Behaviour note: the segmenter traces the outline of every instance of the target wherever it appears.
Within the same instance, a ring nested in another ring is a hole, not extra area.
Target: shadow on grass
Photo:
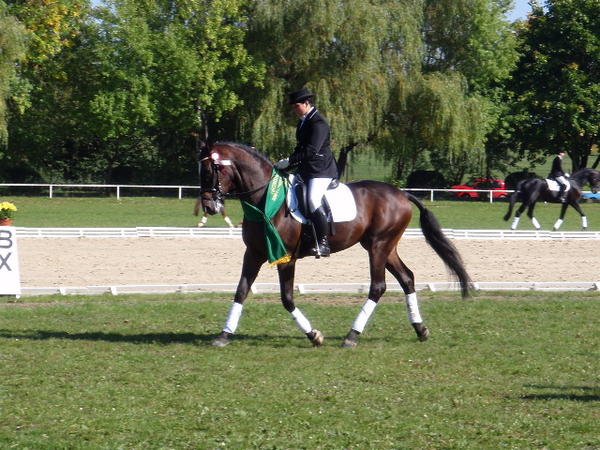
[[[31,340],[46,340],[57,339],[91,341],[119,342],[139,344],[159,344],[164,345],[180,343],[198,345],[211,345],[217,334],[173,333],[157,333],[127,334],[111,332],[91,332],[71,333],[63,331],[39,330],[18,330],[0,329],[0,338]],[[238,343],[248,346],[262,346],[274,348],[293,347],[303,348],[312,347],[307,338],[302,335],[271,335],[263,334],[257,335],[237,334],[230,337],[231,345]],[[343,336],[326,336],[324,347],[340,346],[344,338]],[[370,337],[361,339],[360,347],[372,344],[377,344],[390,341],[385,338]]]
[[[0,338],[31,340],[46,340],[57,339],[91,341],[119,342],[139,344],[160,344],[164,345],[182,343],[201,345],[211,345],[217,334],[173,333],[156,333],[128,334],[109,332],[91,332],[71,333],[63,331],[39,330],[16,330],[0,329]],[[257,335],[251,335],[239,334],[231,337],[232,346],[237,342],[252,346],[285,347],[293,346],[298,347],[306,347],[311,345],[305,336],[270,335],[265,334]],[[342,338],[330,337],[329,342],[341,342]]]
[[[522,399],[529,400],[565,400],[583,402],[600,402],[600,387],[584,386],[556,385],[541,385],[533,384],[524,386],[528,388],[539,389],[554,391],[554,392],[530,394],[521,396]],[[584,394],[567,393],[563,391],[578,391],[588,391],[594,393]]]

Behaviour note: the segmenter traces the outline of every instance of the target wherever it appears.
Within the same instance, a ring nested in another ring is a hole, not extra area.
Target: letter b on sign
[[[21,292],[16,235],[16,231],[14,227],[0,227],[0,295],[15,295],[20,296]]]

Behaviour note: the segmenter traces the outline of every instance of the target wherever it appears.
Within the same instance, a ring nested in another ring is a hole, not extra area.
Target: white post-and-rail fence
[[[122,190],[129,189],[135,189],[152,190],[156,189],[177,191],[178,198],[183,199],[183,190],[199,190],[199,186],[171,185],[135,185],[113,184],[54,184],[32,183],[0,183],[0,187],[27,188],[40,188],[47,189],[49,198],[54,198],[55,189],[59,188],[66,189],[99,189],[104,190],[109,189],[114,190],[117,199],[121,199]]]
[[[128,189],[149,190],[170,190],[177,191],[177,195],[179,199],[183,198],[184,190],[193,191],[198,191],[200,186],[172,185],[140,185],[118,184],[55,184],[33,183],[0,183],[0,188],[40,188],[47,189],[49,198],[53,198],[56,189],[87,189],[114,190],[117,199],[121,198],[122,192]],[[435,193],[450,193],[457,199],[458,195],[465,192],[476,193],[481,197],[487,197],[489,203],[505,199],[498,197],[499,190],[462,189],[422,188],[402,188],[400,189],[414,193],[429,193],[429,200],[433,202],[435,199]],[[503,196],[507,196],[515,191],[506,189],[501,191]],[[476,200],[468,196],[464,196],[465,199]],[[582,191],[582,193],[590,193],[590,191]],[[496,196],[494,199],[494,192]]]
[[[57,189],[86,189],[113,190],[117,199],[120,199],[124,191],[128,189],[157,190],[170,190],[177,191],[178,198],[182,200],[184,190],[195,191],[199,190],[199,186],[173,185],[140,185],[118,184],[54,184],[32,183],[0,183],[0,188],[38,188],[47,189],[49,198],[53,198]],[[447,189],[409,188],[405,188],[405,190],[415,193],[421,192],[428,193],[430,201],[435,201],[434,193],[448,192],[456,195],[463,192],[475,192],[486,195],[490,203],[494,202],[493,193],[498,191],[490,190],[477,190],[471,189],[467,190]],[[504,190],[507,195],[514,191],[511,190]]]
[[[73,286],[49,287],[21,287],[21,295],[26,296],[62,294],[60,295],[128,294],[160,293],[164,294],[185,293],[235,293],[237,283],[220,283],[190,284],[180,283],[182,284],[156,285],[112,285],[79,287]],[[475,290],[496,290],[559,291],[600,291],[600,281],[577,281],[575,282],[477,282],[472,284]],[[369,293],[369,282],[362,283],[295,283],[295,291],[300,294],[333,293]],[[431,283],[415,283],[415,290],[420,291],[460,291],[460,286],[455,282],[433,282]],[[251,287],[252,293],[279,293],[279,283],[256,283]],[[402,292],[401,286],[396,282],[388,282],[386,292]]]
[[[15,227],[17,237],[24,238],[115,238],[126,237],[133,238],[156,237],[188,237],[241,238],[241,228],[212,227],[146,227],[124,228],[51,228]],[[600,231],[561,231],[539,230],[481,229],[460,229],[442,228],[444,234],[451,239],[493,240],[500,239],[532,240],[541,239],[553,240],[576,239],[600,240]],[[403,236],[405,238],[423,238],[422,231],[418,228],[407,228]]]

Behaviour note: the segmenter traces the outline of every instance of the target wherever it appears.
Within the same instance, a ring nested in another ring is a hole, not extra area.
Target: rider
[[[561,203],[566,203],[566,197],[565,192],[568,185],[568,182],[565,177],[565,173],[562,168],[562,160],[565,154],[565,150],[559,150],[558,154],[554,159],[552,163],[551,171],[549,175],[549,179],[553,179],[559,184],[559,191],[558,195]]]
[[[338,177],[337,165],[330,148],[330,129],[326,120],[315,107],[313,102],[315,95],[308,88],[304,87],[299,90],[289,93],[289,101],[299,119],[296,129],[296,136],[297,144],[294,151],[290,156],[275,163],[275,168],[284,169],[290,166],[298,166],[298,172],[308,187],[308,200],[310,216],[317,236],[317,247],[314,254],[322,256],[330,256],[330,250],[328,236],[328,225],[326,213],[322,205],[322,199],[332,180]]]

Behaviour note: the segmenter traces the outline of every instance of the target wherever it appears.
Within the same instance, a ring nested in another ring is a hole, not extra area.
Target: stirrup
[[[315,243],[315,248],[314,246],[311,250],[311,254],[313,254],[316,258],[325,257],[329,257],[331,253],[331,251],[327,241],[325,239],[321,239],[319,243],[318,239]]]

